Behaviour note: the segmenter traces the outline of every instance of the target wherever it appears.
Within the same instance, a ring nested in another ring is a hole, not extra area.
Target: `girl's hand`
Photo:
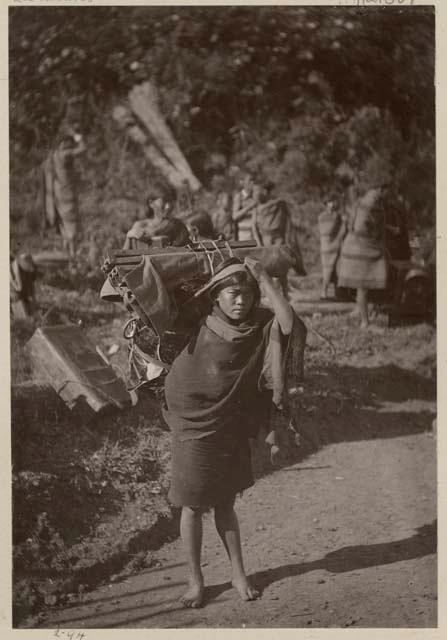
[[[293,326],[294,316],[292,308],[287,301],[282,292],[275,285],[272,279],[259,261],[247,258],[245,258],[244,263],[250,272],[260,285],[261,295],[265,296],[270,304],[274,314],[276,317],[283,335],[290,335]]]
[[[265,439],[265,443],[270,446],[270,457],[271,463],[274,467],[277,464],[280,458],[280,454],[281,452],[277,438],[277,434],[275,430],[270,431]]]
[[[259,282],[260,278],[266,275],[266,271],[262,265],[259,261],[249,257],[245,257],[244,262],[245,265],[248,269],[254,278]]]

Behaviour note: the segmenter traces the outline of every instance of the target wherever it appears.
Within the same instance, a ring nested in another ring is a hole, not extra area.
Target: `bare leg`
[[[322,285],[321,296],[320,294],[321,299],[325,299],[328,298],[329,282],[325,279],[324,278]]]
[[[368,306],[367,297],[367,289],[361,288],[357,288],[357,294],[356,299],[361,321],[361,328],[366,328],[369,324]]]
[[[181,601],[185,606],[195,608],[201,606],[203,599],[204,584],[200,561],[201,557],[202,535],[202,520],[203,510],[183,506],[182,510],[180,524],[180,531],[183,544],[187,559],[189,570],[189,587],[186,593],[182,596]]]
[[[68,254],[71,259],[75,256],[75,246],[74,241],[67,239],[64,238],[62,243],[63,247],[63,250]]]
[[[243,564],[240,534],[238,520],[234,508],[234,497],[229,501],[215,506],[215,522],[217,531],[223,543],[229,557],[231,563],[232,573],[232,584],[238,591],[243,600],[254,600],[259,596],[259,592],[250,584],[244,570]]]

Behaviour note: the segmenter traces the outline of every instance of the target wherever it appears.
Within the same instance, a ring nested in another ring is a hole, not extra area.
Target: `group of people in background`
[[[41,166],[39,196],[41,200],[42,220],[42,230],[53,229],[61,236],[63,250],[70,259],[74,258],[80,231],[79,198],[79,181],[75,161],[76,157],[84,152],[86,147],[82,134],[78,126],[74,125],[62,128],[55,145],[47,155]],[[13,317],[21,319],[25,319],[33,313],[35,299],[35,282],[39,272],[38,266],[30,253],[22,252],[12,258],[10,264],[10,304]]]
[[[178,193],[166,183],[157,182],[151,186],[145,197],[145,206],[141,219],[135,221],[127,234],[126,247],[130,245],[132,240],[142,240],[161,235],[168,235],[170,244],[177,246],[185,244],[189,238],[221,238],[238,241],[254,241],[263,247],[286,243],[296,254],[296,271],[303,275],[304,271],[296,227],[292,223],[290,212],[284,199],[275,196],[273,182],[256,182],[250,173],[242,174],[233,193],[222,185],[223,176],[215,175],[212,186],[212,200],[208,212],[197,206],[196,195],[191,193],[186,183],[184,190]],[[43,230],[53,228],[60,234],[63,248],[72,259],[75,255],[80,231],[79,198],[79,176],[74,159],[86,150],[83,137],[78,128],[74,126],[63,130],[53,149],[49,152],[42,166]]]
[[[183,192],[177,195],[171,187],[161,183],[153,183],[146,198],[145,207],[141,219],[135,221],[127,233],[124,248],[129,249],[135,248],[139,242],[150,244],[160,242],[173,246],[183,246],[191,242],[218,238],[230,241],[255,243],[259,246],[287,246],[290,253],[294,270],[299,276],[305,273],[300,247],[297,227],[293,224],[290,211],[285,200],[274,195],[274,186],[272,182],[257,183],[251,175],[247,173],[241,178],[238,189],[233,194],[222,188],[216,190],[209,212],[198,206],[186,184]],[[287,274],[278,279],[278,284],[287,294]]]
[[[162,238],[165,245],[179,246],[205,239],[222,239],[239,242],[251,242],[267,247],[280,245],[289,249],[296,274],[305,275],[298,228],[294,222],[287,200],[276,193],[276,186],[272,181],[259,179],[249,172],[243,172],[236,168],[237,174],[216,173],[210,181],[211,189],[206,198],[191,192],[187,184],[178,192],[165,182],[153,183],[145,196],[144,208],[139,218],[133,222],[126,235],[124,249],[134,248],[140,242],[151,244]],[[369,325],[368,303],[372,292],[385,291],[390,281],[389,261],[410,261],[411,255],[406,218],[387,172],[373,172],[367,174],[367,180],[352,176],[349,184],[330,194],[318,219],[322,272],[321,299],[328,299],[330,287],[356,291],[356,307],[354,313],[359,316],[361,328]],[[74,259],[80,234],[79,183],[76,159],[86,148],[80,128],[74,125],[62,130],[56,145],[48,154],[42,166],[43,229],[53,228],[60,234],[64,251]],[[20,278],[11,276],[15,299],[20,297]],[[287,296],[287,274],[278,281],[282,290]],[[14,272],[19,274],[17,263]]]
[[[405,214],[399,204],[399,199],[392,191],[392,185],[386,177],[369,180],[367,185],[353,182],[346,190],[345,194],[334,194],[328,201],[318,220],[320,236],[322,271],[322,299],[328,299],[331,283],[335,288],[356,290],[356,308],[353,313],[360,315],[360,327],[366,328],[369,324],[368,299],[371,291],[384,291],[389,285],[391,260],[395,265],[409,261],[411,257],[408,229]]]

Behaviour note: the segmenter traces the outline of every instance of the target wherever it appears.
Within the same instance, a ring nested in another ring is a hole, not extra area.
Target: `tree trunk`
[[[186,181],[192,191],[197,191],[201,186],[200,182],[194,175],[186,159],[177,144],[159,109],[158,98],[155,87],[149,81],[134,87],[129,94],[129,102],[133,111],[147,128],[151,135],[177,171],[182,175],[184,181]]]
[[[113,116],[121,128],[126,129],[126,132],[132,140],[142,147],[144,153],[152,165],[158,169],[169,183],[177,190],[183,187],[184,177],[151,142],[143,130],[136,122],[130,110],[122,106],[114,108]]]

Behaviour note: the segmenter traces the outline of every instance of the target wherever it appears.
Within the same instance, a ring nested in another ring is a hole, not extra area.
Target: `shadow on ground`
[[[433,380],[393,365],[372,368],[343,366],[325,367],[324,371],[311,371],[307,374],[296,419],[299,436],[299,446],[295,445],[296,439],[291,431],[283,431],[284,454],[276,468],[300,461],[323,446],[333,443],[381,438],[393,438],[411,435],[431,430],[435,414],[436,386]],[[268,452],[260,439],[252,444],[255,472],[258,477],[269,473],[272,469]]]
[[[97,510],[102,507],[109,519],[119,512],[121,500],[112,492],[108,497],[78,490],[75,501],[70,483],[78,470],[72,465],[74,446],[79,450],[78,455],[87,460],[105,440],[127,448],[138,447],[142,425],[153,424],[157,445],[168,449],[169,435],[163,430],[159,404],[147,399],[119,415],[97,417],[94,422],[83,422],[66,408],[57,396],[51,398],[44,389],[38,402],[31,402],[29,392],[13,392],[12,413],[12,458],[15,472],[31,470],[47,476],[41,487],[34,487],[32,479],[21,489],[16,484],[13,495],[14,541],[25,539],[36,515],[44,509],[60,529],[75,532],[78,539],[86,533]],[[256,477],[268,475],[278,468],[299,462],[325,445],[341,442],[408,436],[430,430],[435,413],[436,388],[433,380],[392,365],[373,368],[340,367],[334,366],[308,372],[303,387],[298,415],[299,443],[297,447],[294,433],[285,429],[282,435],[284,455],[273,468],[262,436],[252,443],[253,465]],[[171,513],[155,518],[152,527],[136,532],[118,549],[111,548],[106,556],[101,555],[90,565],[77,568],[69,566],[69,579],[63,571],[67,586],[63,590],[75,591],[79,584],[87,585],[90,590],[125,567],[130,554],[137,554],[156,549],[178,535],[178,509],[172,509]],[[349,566],[367,560],[390,558],[417,548],[419,537],[402,544],[377,545],[373,548],[348,548],[324,559],[325,566]],[[260,579],[280,579],[281,573],[306,571],[319,567],[314,564],[283,567]],[[60,504],[71,504],[61,521]],[[158,472],[166,478],[169,464],[168,459],[165,465]],[[163,492],[158,498],[166,504],[166,497]],[[17,610],[16,619],[22,617]]]
[[[437,552],[437,521],[435,520],[431,523],[419,527],[414,535],[404,539],[384,543],[343,547],[327,554],[322,558],[314,561],[292,564],[286,564],[252,574],[250,578],[257,588],[262,590],[274,583],[285,578],[302,575],[311,571],[324,570],[330,573],[342,573],[409,560],[420,558]],[[225,591],[231,588],[231,584],[227,582],[221,584],[209,586],[206,595],[208,600],[213,599]]]
[[[278,581],[315,571],[322,570],[335,574],[358,570],[420,558],[437,553],[437,520],[418,528],[415,534],[407,538],[378,544],[347,546],[336,550],[315,561],[282,565],[252,574],[250,578],[254,585],[261,591]],[[151,619],[161,614],[184,610],[184,607],[173,607],[174,601],[164,600],[130,607],[120,606],[102,614],[103,621],[97,627],[102,628],[129,627],[136,623]],[[206,586],[204,604],[208,605],[223,593],[233,588],[230,582]],[[96,611],[82,616],[73,615],[61,618],[60,622],[64,625],[83,626],[90,620],[97,619],[101,614]],[[126,598],[150,593],[152,589],[126,593],[120,598],[120,602]],[[109,602],[111,598],[98,598],[92,603],[96,606]],[[125,621],[116,621],[116,615],[126,614]],[[140,611],[141,615],[130,617],[128,615]],[[109,623],[105,619],[108,615],[111,619]]]

